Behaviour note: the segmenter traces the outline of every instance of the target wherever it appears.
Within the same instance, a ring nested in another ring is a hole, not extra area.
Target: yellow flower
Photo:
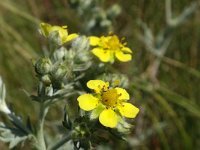
[[[58,32],[59,36],[61,39],[62,44],[63,44],[76,38],[78,35],[74,33],[72,34],[68,34],[67,26],[53,26],[49,24],[45,23],[41,23],[40,26],[40,30],[42,34],[46,37],[47,37],[53,32]]]
[[[101,36],[100,38],[95,36],[92,36],[88,39],[90,39],[90,44],[91,46],[95,46],[96,47],[92,49],[92,53],[98,57],[102,62],[113,62],[115,57],[120,61],[125,62],[130,61],[132,58],[131,52],[132,54],[132,52],[130,48],[126,47],[126,43],[121,43],[119,39],[116,35],[111,35],[107,36]]]
[[[87,82],[87,87],[91,89],[96,93],[92,94],[84,94],[78,97],[77,99],[79,103],[80,108],[86,111],[91,111],[92,109],[91,116],[92,119],[100,117],[99,118],[99,120],[101,124],[107,127],[113,128],[117,126],[118,122],[122,119],[121,117],[123,116],[129,118],[135,118],[135,117],[139,111],[139,109],[130,103],[126,102],[128,101],[130,97],[126,90],[122,88],[117,87],[113,88],[109,88],[109,83],[101,80],[91,80]]]

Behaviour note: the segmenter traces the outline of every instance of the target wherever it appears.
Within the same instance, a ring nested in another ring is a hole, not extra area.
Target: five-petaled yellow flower
[[[95,46],[96,47],[92,49],[92,53],[98,57],[102,62],[114,62],[115,57],[120,61],[125,62],[130,61],[132,58],[131,52],[132,54],[132,52],[130,48],[126,47],[126,43],[121,43],[119,39],[116,35],[111,35],[107,36],[101,36],[100,38],[95,36],[92,36],[88,39],[90,39],[90,44],[91,46]]]
[[[78,100],[80,108],[86,111],[91,111],[92,109],[91,118],[99,118],[100,123],[106,127],[115,128],[120,120],[122,119],[122,116],[129,118],[135,118],[135,117],[139,111],[139,109],[130,103],[126,102],[128,101],[130,97],[126,90],[122,88],[117,87],[113,88],[109,88],[109,83],[101,80],[91,80],[87,82],[87,87],[91,89],[96,93],[92,94],[84,94],[78,97],[77,101]]]
[[[74,33],[72,34],[68,34],[67,26],[53,26],[49,24],[45,23],[41,23],[40,26],[40,30],[43,35],[47,37],[53,32],[58,32],[60,38],[62,43],[63,44],[76,38],[78,35]]]

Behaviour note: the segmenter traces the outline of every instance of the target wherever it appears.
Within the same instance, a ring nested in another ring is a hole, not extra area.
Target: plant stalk
[[[48,111],[48,108],[50,108],[43,103],[41,103],[40,108],[40,112],[38,125],[37,132],[37,138],[36,136],[37,140],[37,145],[38,143],[37,148],[39,150],[45,150],[47,149],[46,146],[44,134],[44,128],[43,130],[44,126],[44,123],[46,115]]]

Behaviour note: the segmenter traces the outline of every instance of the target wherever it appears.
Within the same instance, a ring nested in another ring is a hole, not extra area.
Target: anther
[[[119,93],[118,96],[122,96],[122,93]]]

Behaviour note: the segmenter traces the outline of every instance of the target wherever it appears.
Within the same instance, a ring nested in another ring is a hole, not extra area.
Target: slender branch
[[[171,4],[171,0],[165,0],[165,7],[166,17],[166,21],[169,26],[171,24],[172,16]]]
[[[66,136],[59,141],[54,145],[47,150],[56,150],[67,142],[71,139],[72,132],[69,132]]]
[[[152,38],[151,30],[147,27],[145,23],[143,23],[141,24],[144,30],[144,33],[143,40],[145,44],[147,50],[149,50],[155,57],[154,59],[147,68],[147,76],[154,81],[158,81],[156,77],[162,60],[165,55],[169,45],[172,39],[173,34],[175,29],[181,25],[191,17],[199,7],[200,5],[200,3],[196,2],[192,2],[188,7],[183,10],[181,14],[176,17],[172,18],[172,11],[171,4],[171,0],[165,0],[165,4],[166,20],[167,24],[165,28],[161,30],[157,36],[153,37]]]
[[[43,129],[44,125],[44,121],[49,107],[47,106],[43,103],[41,103],[40,108],[39,122],[38,123],[37,135],[36,139],[37,137],[37,141],[38,145],[37,146],[38,150],[46,150],[46,146],[45,141]]]

